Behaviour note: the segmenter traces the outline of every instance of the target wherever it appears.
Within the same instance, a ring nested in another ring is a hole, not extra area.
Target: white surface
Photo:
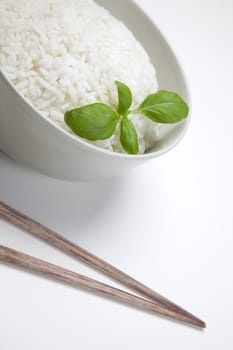
[[[125,177],[97,184],[78,184],[62,182],[44,177],[21,167],[0,154],[0,198],[68,237],[144,282],[201,317],[207,322],[208,328],[203,332],[105,300],[101,298],[0,264],[1,295],[0,300],[0,348],[6,350],[73,349],[140,349],[215,350],[219,349],[232,350],[233,346],[232,324],[233,320],[233,221],[232,217],[233,199],[233,130],[232,111],[233,51],[232,46],[233,24],[232,17],[233,1],[150,0],[139,0],[164,32],[178,54],[185,69],[191,88],[193,103],[193,117],[188,133],[180,145],[170,153],[145,165]],[[72,259],[36,240],[4,222],[0,222],[0,243],[104,280],[102,276],[77,263]]]

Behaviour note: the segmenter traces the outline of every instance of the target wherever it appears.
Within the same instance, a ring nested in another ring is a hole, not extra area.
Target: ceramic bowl
[[[66,132],[44,117],[21,96],[2,72],[0,72],[0,148],[13,159],[33,169],[51,177],[73,181],[94,181],[118,175],[153,158],[160,156],[173,148],[182,138],[189,122],[189,118],[177,124],[161,127],[161,137],[147,154],[134,156],[125,154],[114,153],[94,146]],[[146,49],[152,61],[156,68],[159,87],[177,92],[190,104],[188,89],[182,70],[171,48],[156,26],[135,3],[129,0],[120,1],[110,0],[99,0],[98,3],[106,8],[115,16],[124,22]]]

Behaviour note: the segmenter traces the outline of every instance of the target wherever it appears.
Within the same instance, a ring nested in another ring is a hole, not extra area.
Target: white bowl
[[[0,148],[7,154],[14,159],[42,173],[52,177],[74,181],[84,181],[97,180],[121,174],[151,158],[158,157],[174,147],[182,139],[188,124],[189,118],[177,124],[170,126],[162,126],[161,136],[152,149],[145,155],[131,155],[115,153],[94,146],[66,132],[44,117],[21,96],[2,72],[0,72]],[[177,92],[190,104],[188,89],[181,69],[173,52],[160,32],[139,7],[130,0],[119,1],[111,0],[96,0],[99,4],[103,6],[120,19],[129,27],[148,52],[156,69],[160,88]]]

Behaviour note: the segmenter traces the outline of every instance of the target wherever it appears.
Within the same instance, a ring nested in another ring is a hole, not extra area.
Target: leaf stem
[[[136,114],[141,113],[141,110],[139,109],[134,109],[136,110],[132,110],[128,111],[128,114]]]

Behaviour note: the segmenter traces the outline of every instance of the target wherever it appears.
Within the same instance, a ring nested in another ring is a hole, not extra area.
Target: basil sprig
[[[180,96],[176,93],[164,90],[161,90],[153,94],[148,95],[146,99],[141,103],[137,110],[129,112],[132,113],[141,113],[143,114],[155,122],[162,123],[174,123],[178,122],[187,117],[189,109],[187,105]]]
[[[115,131],[118,120],[118,114],[107,105],[100,103],[95,103],[76,109],[74,109],[65,113],[65,123],[71,128],[74,133],[83,138],[93,141],[106,139],[112,136]]]
[[[133,123],[128,117],[131,114],[142,114],[157,123],[175,123],[179,122],[187,117],[189,112],[189,107],[177,93],[164,90],[159,90],[158,92],[148,95],[138,108],[133,110],[129,110],[132,104],[132,93],[128,86],[121,82],[115,81],[118,93],[118,105],[116,110],[105,104],[101,103],[95,103],[70,110],[65,113],[64,120],[68,127],[77,135],[81,137],[92,141],[108,139],[114,134],[118,123],[120,123],[120,141],[123,148],[128,154],[137,154],[139,151],[139,143],[136,129]]]
[[[115,81],[116,86],[117,84],[118,96],[118,106],[117,111],[120,115],[125,116],[132,104],[132,93],[128,86],[127,86],[121,82],[117,81]]]
[[[120,131],[120,140],[121,144],[126,152],[129,154],[137,154],[139,150],[139,145],[137,133],[136,129],[134,125],[131,120],[127,119],[128,118],[124,118],[121,120]]]

